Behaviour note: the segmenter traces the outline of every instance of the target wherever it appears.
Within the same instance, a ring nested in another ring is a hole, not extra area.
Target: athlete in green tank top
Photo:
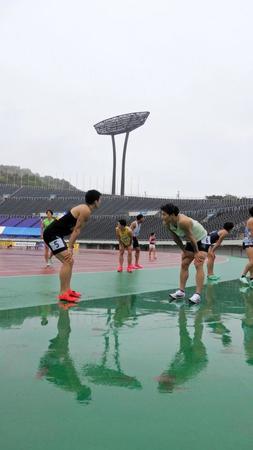
[[[49,209],[46,212],[46,218],[42,220],[41,229],[41,237],[43,237],[43,233],[48,226],[55,220],[53,216],[53,211]],[[44,250],[44,256],[46,264],[46,267],[50,267],[52,264],[52,258],[53,254],[50,250],[46,244],[45,243]]]
[[[204,271],[203,267],[209,247],[206,242],[207,232],[203,226],[197,221],[183,214],[179,213],[179,208],[173,204],[166,204],[161,207],[161,212],[163,224],[166,226],[176,244],[179,246],[182,251],[182,255],[180,275],[180,288],[175,293],[171,293],[170,296],[172,300],[181,299],[185,297],[185,288],[189,273],[189,267],[193,260],[196,270],[196,291],[189,299],[190,302],[195,304],[201,301],[200,295],[204,282]],[[182,239],[186,240],[186,244],[183,243]]]

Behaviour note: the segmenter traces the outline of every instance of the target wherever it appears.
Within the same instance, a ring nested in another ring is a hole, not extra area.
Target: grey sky
[[[0,0],[0,135],[1,163],[27,167],[43,175],[63,176],[83,188],[97,187],[109,192],[111,185],[112,154],[110,137],[96,135],[93,124],[108,117],[133,111],[149,110],[151,114],[145,125],[130,135],[126,166],[127,192],[151,195],[176,195],[178,189],[182,196],[198,197],[213,193],[253,195],[252,181],[253,107],[253,30],[252,26],[253,4],[251,0],[158,0],[154,1],[84,0]],[[118,176],[122,150],[122,139],[118,136]]]

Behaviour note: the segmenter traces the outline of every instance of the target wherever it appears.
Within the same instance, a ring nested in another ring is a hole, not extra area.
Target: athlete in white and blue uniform
[[[225,222],[222,229],[218,230],[214,230],[208,234],[207,239],[210,243],[208,251],[207,260],[208,280],[213,281],[217,281],[220,277],[215,275],[214,272],[214,262],[216,257],[215,253],[217,249],[221,244],[225,237],[227,237],[232,229],[234,228],[234,224],[231,222]]]
[[[144,267],[143,266],[139,264],[140,252],[140,247],[138,239],[139,233],[140,235],[141,226],[144,220],[144,216],[141,214],[140,214],[136,216],[136,220],[131,223],[130,227],[133,233],[133,249],[135,252],[135,264],[131,267],[134,269],[141,269]]]
[[[243,247],[246,251],[249,261],[246,265],[240,279],[241,282],[246,285],[250,285],[250,287],[253,287],[253,208],[252,206],[249,210],[250,218],[247,220],[243,242]],[[250,278],[248,281],[247,276],[248,271],[250,274]]]

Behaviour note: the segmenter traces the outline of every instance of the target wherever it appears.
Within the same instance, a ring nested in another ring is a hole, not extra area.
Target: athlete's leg
[[[47,245],[45,243],[44,246],[44,257],[46,264],[47,265],[48,265],[49,255],[49,249]]]
[[[128,267],[131,266],[132,266],[132,248],[130,247],[127,248],[128,256]]]
[[[121,267],[123,266],[124,256],[124,252],[125,250],[123,246],[120,246],[119,251],[119,266]]]
[[[200,258],[201,259],[196,260],[195,258],[194,263],[196,270],[196,293],[200,294],[202,290],[204,282],[205,275],[204,270],[204,263],[207,256],[207,252],[201,251],[200,250],[198,254]]]
[[[68,250],[65,250],[61,252],[56,254],[55,256],[62,264],[59,275],[60,277],[60,295],[64,294],[65,293],[70,289],[70,285],[72,274],[73,263],[74,263],[73,257],[69,258],[66,257],[70,254]]]
[[[135,265],[139,265],[140,251],[140,247],[136,247],[135,250]]]
[[[211,249],[211,246],[207,254],[207,268],[208,276],[210,276],[214,275],[214,268],[215,254]]]
[[[193,252],[185,251],[182,254],[181,264],[180,275],[180,290],[184,291],[185,289],[186,283],[188,279],[189,273],[189,267],[192,262],[194,258],[194,254]]]
[[[250,276],[252,279],[253,275],[253,247],[249,247],[245,249],[248,257],[249,262],[247,263],[245,267],[242,275],[246,275],[249,271],[250,272]]]

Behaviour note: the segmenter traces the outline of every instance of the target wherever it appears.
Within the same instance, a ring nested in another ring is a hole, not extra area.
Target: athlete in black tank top
[[[60,293],[57,299],[72,302],[77,301],[81,294],[71,289],[70,284],[72,275],[73,259],[73,248],[82,228],[89,218],[94,209],[99,208],[101,194],[95,190],[91,190],[86,193],[85,198],[86,204],[82,204],[75,206],[57,221],[55,221],[46,228],[43,235],[43,239],[54,255],[61,261],[62,265],[60,272]],[[68,248],[63,237],[70,235]]]
[[[48,234],[53,235],[51,234],[62,236],[60,237],[68,236],[72,231],[76,224],[77,220],[72,214],[70,210],[67,213],[58,220],[54,221],[53,223],[48,226],[46,230]]]

